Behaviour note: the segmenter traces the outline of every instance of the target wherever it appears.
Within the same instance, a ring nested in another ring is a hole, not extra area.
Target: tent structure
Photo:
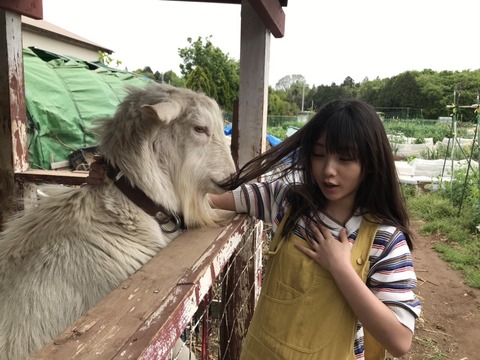
[[[113,116],[117,106],[126,95],[126,86],[143,87],[155,81],[145,77],[119,70],[106,67],[102,65],[56,54],[36,48],[23,49],[25,81],[25,95],[27,111],[28,157],[30,169],[52,169],[52,164],[68,161],[71,154],[80,149],[97,145],[97,141],[95,133],[95,120],[100,118]]]

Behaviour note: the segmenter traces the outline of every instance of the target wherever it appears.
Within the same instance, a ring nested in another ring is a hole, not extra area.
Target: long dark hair
[[[410,229],[408,215],[398,179],[392,151],[382,122],[372,106],[363,101],[354,99],[333,100],[320,109],[312,119],[293,135],[281,143],[246,163],[233,177],[221,185],[228,189],[234,189],[269,172],[271,179],[280,178],[291,185],[287,197],[291,205],[292,210],[284,229],[285,234],[291,231],[294,224],[300,216],[310,213],[315,214],[326,207],[327,201],[313,178],[310,160],[314,146],[323,133],[326,137],[326,151],[359,160],[362,168],[362,181],[355,198],[354,209],[361,209],[377,222],[397,227],[405,233],[409,247],[412,248],[413,235]]]

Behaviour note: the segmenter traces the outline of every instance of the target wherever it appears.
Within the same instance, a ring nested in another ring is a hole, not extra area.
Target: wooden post
[[[4,220],[13,210],[14,184],[14,173],[27,170],[28,166],[28,148],[26,126],[26,112],[24,82],[23,55],[21,25],[21,15],[0,9],[0,228]]]
[[[238,146],[239,151],[238,158],[240,167],[253,158],[266,150],[266,132],[268,97],[268,77],[271,34],[250,4],[248,0],[243,0],[241,12],[241,35],[239,103]]]

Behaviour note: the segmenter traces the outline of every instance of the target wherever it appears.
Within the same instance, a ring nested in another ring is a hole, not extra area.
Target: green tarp
[[[135,86],[142,87],[153,82],[153,80],[130,73],[110,68],[97,64],[59,55],[35,48],[26,48],[23,50],[24,60],[25,92],[28,122],[29,164],[31,169],[51,169],[51,163],[66,161],[70,154],[80,149],[97,145],[94,130],[94,121],[100,118],[113,116],[117,106],[126,95],[125,86]]]

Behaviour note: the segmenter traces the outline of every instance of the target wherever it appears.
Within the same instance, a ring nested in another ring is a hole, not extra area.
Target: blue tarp
[[[274,136],[267,133],[267,140],[270,144],[271,146],[275,146],[279,144],[282,140]]]

